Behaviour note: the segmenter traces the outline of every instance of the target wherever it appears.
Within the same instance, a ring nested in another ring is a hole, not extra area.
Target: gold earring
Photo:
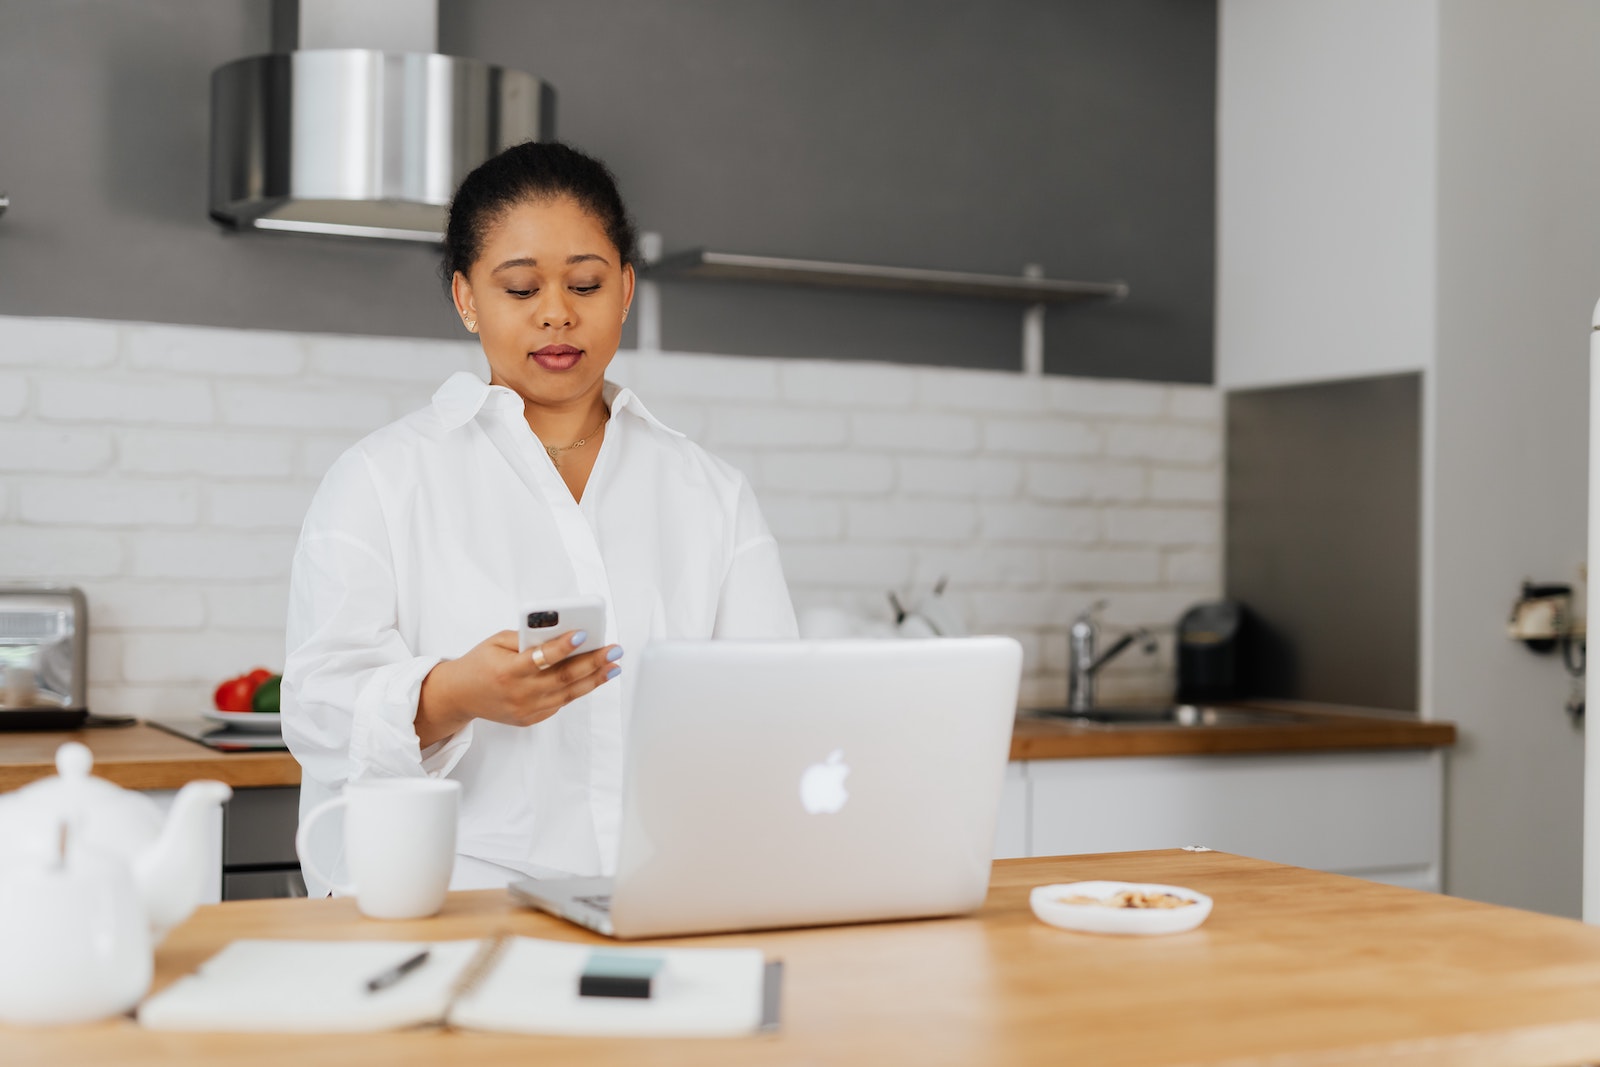
[[[476,332],[477,325],[476,320],[463,319],[464,324],[470,332]]]
[[[629,312],[629,307],[625,307],[622,313],[622,318],[624,321],[627,317]]]

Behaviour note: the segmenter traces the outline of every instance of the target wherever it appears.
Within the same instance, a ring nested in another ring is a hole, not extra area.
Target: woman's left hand
[[[623,654],[619,645],[573,656],[574,634],[563,634],[537,647],[545,666],[535,661],[534,650],[520,652],[517,632],[505,630],[491,636],[457,659],[442,661],[424,678],[414,725],[423,748],[456,733],[475,717],[522,727],[548,719],[568,703],[594,690],[621,671],[614,663]]]

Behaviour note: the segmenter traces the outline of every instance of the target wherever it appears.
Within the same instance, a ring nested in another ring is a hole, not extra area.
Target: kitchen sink
[[[1228,707],[1185,705],[1158,707],[1104,707],[1082,712],[1069,711],[1064,708],[1032,709],[1027,714],[1040,718],[1080,722],[1112,727],[1158,727],[1195,728],[1261,725],[1292,725],[1302,721],[1292,716]]]

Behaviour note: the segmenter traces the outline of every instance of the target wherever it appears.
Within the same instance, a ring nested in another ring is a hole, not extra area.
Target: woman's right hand
[[[531,725],[551,717],[565,705],[595,689],[621,672],[615,661],[623,655],[620,646],[610,646],[575,656],[572,649],[584,639],[581,634],[565,633],[539,646],[548,669],[539,668],[532,649],[520,652],[518,633],[508,630],[494,634],[457,659],[440,661],[423,680],[414,724],[422,748],[453,735],[476,717],[517,726]]]

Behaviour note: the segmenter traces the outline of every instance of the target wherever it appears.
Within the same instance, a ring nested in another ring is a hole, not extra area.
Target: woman
[[[392,776],[450,776],[464,785],[453,888],[499,886],[526,872],[612,873],[617,845],[623,749],[633,692],[621,653],[659,639],[793,637],[797,628],[775,545],[744,476],[656,420],[632,392],[604,381],[634,292],[635,233],[610,174],[602,164],[564,145],[529,143],[511,148],[466,176],[451,206],[444,251],[451,296],[465,328],[480,337],[490,382],[462,372],[445,381],[428,406],[372,434],[344,454],[327,473],[306,517],[292,568],[282,715],[285,740],[303,767],[301,815],[353,779]],[[523,654],[512,629],[520,610],[576,595],[599,595],[607,604],[607,646],[573,657],[570,634]],[[342,860],[333,834],[312,846],[340,878]]]

